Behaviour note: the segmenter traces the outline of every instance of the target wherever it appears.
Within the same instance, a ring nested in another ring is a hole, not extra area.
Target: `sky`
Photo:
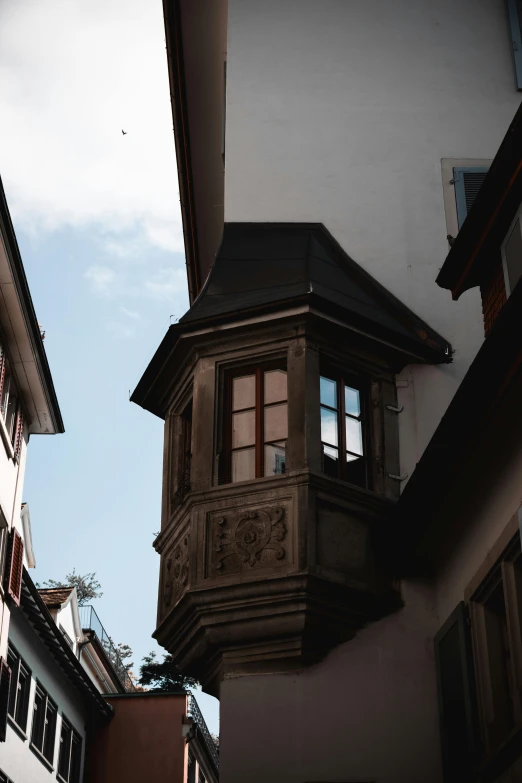
[[[65,435],[31,437],[24,491],[30,509],[36,561],[34,581],[60,580],[74,568],[80,573],[95,572],[104,594],[93,604],[110,637],[133,648],[135,668],[150,650],[161,650],[150,636],[155,627],[159,558],[151,545],[160,526],[162,452],[162,421],[129,402],[129,396],[169,326],[187,310],[188,302],[161,0],[0,0],[0,170],[37,315],[46,334],[45,345],[64,421]],[[198,691],[197,698],[211,731],[218,732],[218,701]]]

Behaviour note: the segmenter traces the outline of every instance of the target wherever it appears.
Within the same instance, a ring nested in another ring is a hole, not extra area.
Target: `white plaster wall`
[[[57,612],[56,623],[58,626],[62,626],[70,638],[74,643],[73,651],[77,654],[77,631],[75,627],[73,613],[73,603],[71,599],[62,609]]]
[[[403,395],[408,406],[400,420],[402,471],[411,473],[483,338],[480,302],[477,290],[467,293],[456,308],[448,292],[437,287],[434,281],[448,251],[441,173],[442,157],[492,159],[521,100],[516,90],[505,2],[496,0],[314,0],[229,0],[225,205],[225,221],[322,221],[344,248],[362,266],[452,343],[455,350],[454,363],[447,367],[411,368],[411,388]]]
[[[56,780],[62,714],[64,714],[83,739],[83,753],[85,749],[85,726],[87,717],[83,705],[82,700],[24,617],[19,611],[11,615],[9,635],[11,641],[32,671],[32,678],[28,717],[27,733],[28,738],[24,740],[12,727],[8,725],[6,742],[0,747],[0,767],[4,773],[16,783],[49,783]],[[58,714],[53,771],[49,771],[29,748],[36,678],[41,683],[58,707]]]
[[[436,688],[432,638],[437,626],[434,591],[419,584],[406,583],[404,587],[405,609],[368,627],[348,643],[337,648],[321,663],[299,674],[254,676],[225,680],[221,686],[220,780],[224,783],[265,783],[269,781],[300,783],[307,781],[378,781],[384,783],[442,783]]]

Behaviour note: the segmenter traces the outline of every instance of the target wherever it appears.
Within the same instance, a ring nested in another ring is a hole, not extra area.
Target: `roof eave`
[[[6,257],[10,275],[16,294],[19,310],[25,326],[26,337],[34,360],[39,386],[45,400],[50,419],[50,425],[48,429],[30,425],[29,431],[36,433],[44,432],[57,433],[64,433],[64,426],[39,326],[31,296],[20,253],[9,211],[3,186],[0,177],[0,231],[5,243]]]

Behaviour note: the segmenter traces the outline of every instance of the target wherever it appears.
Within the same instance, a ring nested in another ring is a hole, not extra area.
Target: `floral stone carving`
[[[187,535],[179,542],[172,553],[168,557],[165,564],[164,593],[163,592],[165,610],[169,609],[177,600],[180,595],[188,585],[188,579],[189,567],[188,563],[189,555],[189,537]]]
[[[213,546],[212,563],[214,573],[228,573],[251,569],[261,565],[271,565],[286,558],[286,550],[281,543],[286,536],[285,510],[281,505],[276,507],[236,512],[216,517],[213,522]]]

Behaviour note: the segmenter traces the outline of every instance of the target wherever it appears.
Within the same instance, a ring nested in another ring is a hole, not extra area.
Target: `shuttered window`
[[[13,528],[10,533],[5,568],[4,584],[7,594],[16,605],[20,604],[22,581],[23,559],[23,552],[24,548],[23,541],[17,530]]]
[[[477,732],[475,716],[475,695],[469,619],[465,603],[461,602],[447,620],[435,637],[435,649],[441,737],[444,772],[444,778],[447,783],[460,783],[469,779],[477,754]]]
[[[458,224],[459,230],[473,204],[488,171],[488,167],[455,167],[453,170],[453,179],[455,191]]]
[[[508,8],[510,28],[514,61],[515,73],[517,89],[522,91],[522,33],[521,29],[522,15],[522,5],[521,0],[508,0]]]
[[[6,738],[7,728],[7,720],[9,704],[11,677],[11,670],[6,660],[0,657],[0,742],[4,742]]]

